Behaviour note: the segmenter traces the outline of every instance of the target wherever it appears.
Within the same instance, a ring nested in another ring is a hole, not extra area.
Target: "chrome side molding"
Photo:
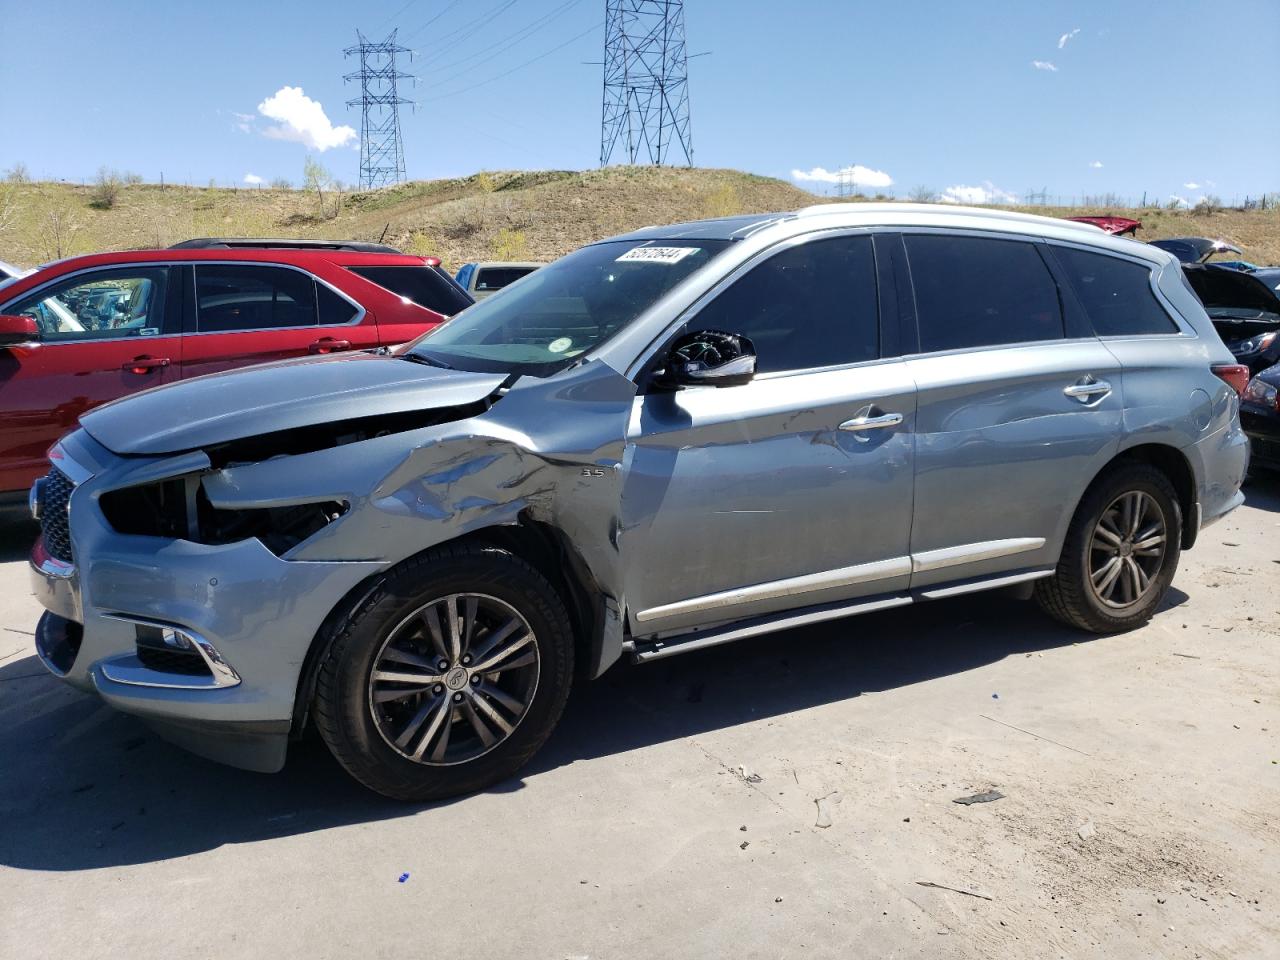
[[[764,600],[808,594],[832,588],[908,575],[911,571],[910,557],[900,557],[880,561],[742,587],[650,608],[636,612],[635,620],[643,622]]]
[[[790,578],[741,587],[645,609],[634,613],[635,621],[640,623],[759,601],[810,594],[837,587],[865,583],[1008,556],[1040,549],[1046,544],[1045,538],[1035,537],[986,541],[921,552],[908,557],[900,557]]]
[[[1013,538],[960,545],[912,554],[912,570],[916,573],[1013,555],[1042,548],[1046,542],[1044,538]]]

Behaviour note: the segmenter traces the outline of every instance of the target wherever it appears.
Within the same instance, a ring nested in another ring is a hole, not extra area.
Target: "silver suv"
[[[596,677],[623,656],[643,662],[755,634],[1013,584],[1059,619],[1093,633],[1126,630],[1151,618],[1199,530],[1237,506],[1248,457],[1235,388],[1241,375],[1169,253],[1083,225],[1008,213],[918,205],[853,204],[654,228],[587,246],[475,306],[411,345],[391,351],[289,361],[162,387],[92,411],[52,452],[53,469],[32,494],[44,532],[31,557],[35,588],[44,606],[37,646],[49,669],[202,755],[265,772],[282,767],[288,742],[311,724],[358,780],[390,797],[419,800],[476,790],[515,773],[552,733],[573,683]]]

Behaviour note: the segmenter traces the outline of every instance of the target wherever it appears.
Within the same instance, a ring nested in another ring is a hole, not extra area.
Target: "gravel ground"
[[[1275,957],[1280,943],[1280,660],[1280,481],[1247,487],[1248,502],[1186,554],[1165,609],[1141,631],[1093,640],[1047,621],[1033,606],[998,594],[944,601],[761,638],[644,667],[620,667],[576,696],[557,735],[522,777],[473,798],[418,808],[382,801],[348,780],[317,742],[300,744],[283,773],[269,777],[223,768],[165,745],[148,728],[49,678],[33,654],[31,633],[38,611],[26,588],[27,526],[0,528],[0,957],[408,957],[443,952],[462,957],[1216,957]],[[952,800],[994,788],[1004,798],[965,806]]]

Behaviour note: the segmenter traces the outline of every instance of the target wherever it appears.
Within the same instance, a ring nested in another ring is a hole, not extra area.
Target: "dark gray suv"
[[[49,669],[201,754],[257,770],[281,768],[289,740],[313,723],[345,768],[375,791],[415,801],[475,790],[514,773],[551,734],[574,682],[596,677],[624,655],[642,662],[771,630],[1019,583],[1055,617],[1090,632],[1124,631],[1151,617],[1198,531],[1239,504],[1248,455],[1237,412],[1241,373],[1168,253],[1076,223],[942,206],[853,204],[648,229],[585,247],[473,307],[405,349],[284,362],[159,388],[90,412],[52,453],[54,468],[32,493],[44,533],[31,558],[35,589],[45,606],[37,646]]]

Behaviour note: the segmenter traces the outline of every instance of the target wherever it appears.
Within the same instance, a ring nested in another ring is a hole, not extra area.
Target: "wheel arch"
[[[320,669],[344,618],[362,605],[395,567],[442,547],[470,545],[495,547],[521,558],[543,574],[559,594],[570,617],[575,646],[575,684],[598,676],[618,658],[606,650],[606,624],[609,618],[606,595],[585,560],[561,531],[549,524],[531,518],[526,511],[515,522],[481,528],[435,544],[361,581],[335,604],[312,639],[299,674],[290,733],[293,740],[301,737],[310,722],[310,713]]]
[[[1128,463],[1146,463],[1160,470],[1167,476],[1176,493],[1182,518],[1181,550],[1190,549],[1196,541],[1199,530],[1195,474],[1192,465],[1184,453],[1176,447],[1165,443],[1142,443],[1121,450],[1101,467],[1083,490],[1067,519],[1074,515],[1087,491],[1118,466]]]

